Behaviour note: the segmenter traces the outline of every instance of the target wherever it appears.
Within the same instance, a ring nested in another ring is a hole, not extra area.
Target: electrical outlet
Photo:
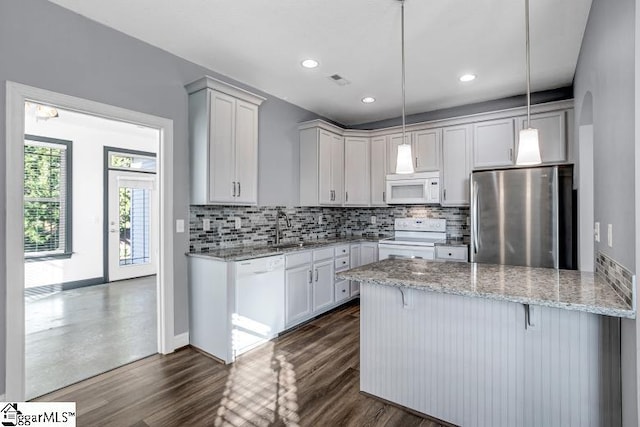
[[[595,222],[594,231],[594,238],[596,242],[600,242],[600,224],[599,222]]]
[[[236,217],[234,218],[235,224],[235,228],[236,230],[241,229],[241,223],[242,225],[241,219],[240,217]]]
[[[612,224],[608,224],[607,231],[607,236],[608,246],[611,247],[613,246],[613,237]]]
[[[323,216],[324,215],[320,214],[318,216],[318,224],[321,225],[323,224]]]
[[[178,233],[182,233],[185,231],[185,227],[184,220],[182,219],[177,219],[176,222],[176,232]]]
[[[377,223],[377,219],[376,216],[371,216],[370,218],[370,222],[373,226],[374,225]]]
[[[202,222],[203,231],[210,231],[211,227],[210,219],[205,218]]]

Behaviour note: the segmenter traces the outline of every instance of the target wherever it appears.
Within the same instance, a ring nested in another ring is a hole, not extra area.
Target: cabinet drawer
[[[335,270],[336,272],[348,269],[350,268],[350,260],[348,256],[344,256],[335,259]]]
[[[313,251],[313,261],[325,260],[326,259],[333,258],[334,256],[334,250],[333,246],[328,248],[318,249]]]
[[[335,284],[335,301],[337,302],[345,299],[349,297],[350,297],[350,281],[348,280],[344,280]]]
[[[287,269],[298,266],[306,264],[310,264],[312,260],[312,255],[310,251],[306,252],[300,252],[286,255],[285,260],[285,268]]]
[[[461,261],[465,262],[467,261],[468,251],[467,247],[463,246],[437,246],[435,254],[436,259],[445,260]]]
[[[349,245],[341,245],[335,247],[335,256],[338,257],[351,254],[350,253],[350,249]]]

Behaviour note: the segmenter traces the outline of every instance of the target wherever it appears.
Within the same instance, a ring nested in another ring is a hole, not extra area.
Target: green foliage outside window
[[[24,250],[26,254],[58,252],[63,252],[65,244],[65,231],[64,216],[66,187],[65,176],[66,170],[65,147],[58,148],[48,145],[32,145],[26,142],[24,148]]]

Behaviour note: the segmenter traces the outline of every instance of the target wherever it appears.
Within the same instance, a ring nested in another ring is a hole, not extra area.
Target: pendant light
[[[530,121],[530,110],[531,106],[530,93],[530,53],[529,8],[529,0],[525,0],[526,35],[526,74],[527,96],[527,128],[519,131],[519,141],[516,162],[517,165],[535,165],[541,163],[541,158],[539,146],[539,137],[537,129],[531,128]]]
[[[401,42],[402,64],[402,143],[398,147],[397,153],[396,170],[396,174],[409,174],[414,173],[413,158],[411,150],[411,146],[406,139],[406,127],[405,106],[406,102],[405,89],[405,42],[404,38],[405,34],[404,25],[404,0],[400,0],[401,4]]]

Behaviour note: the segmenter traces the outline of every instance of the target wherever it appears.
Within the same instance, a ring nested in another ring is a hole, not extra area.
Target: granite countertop
[[[493,299],[519,303],[553,307],[618,317],[635,318],[636,314],[634,309],[622,299],[600,275],[572,270],[561,270],[501,265],[451,262],[438,262],[415,259],[388,259],[336,274],[338,278],[389,286],[404,287],[458,295]]]
[[[243,246],[210,250],[206,252],[190,252],[186,254],[187,256],[207,258],[223,261],[228,261],[232,262],[264,257],[281,255],[294,252],[316,249],[325,246],[363,242],[376,242],[388,236],[349,236],[331,239],[313,240],[300,242],[298,241],[284,242],[279,245]]]

